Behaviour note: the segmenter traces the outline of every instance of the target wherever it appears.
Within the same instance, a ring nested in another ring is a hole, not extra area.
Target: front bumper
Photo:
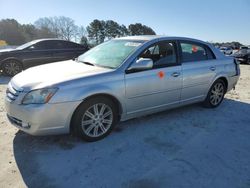
[[[60,134],[69,133],[70,129],[70,123],[73,113],[77,107],[81,102],[81,101],[68,102],[51,104],[50,103],[44,104],[39,104],[21,105],[14,102],[16,101],[11,102],[5,98],[5,105],[7,113],[7,117],[12,124],[21,130],[29,134],[34,135],[41,135]]]

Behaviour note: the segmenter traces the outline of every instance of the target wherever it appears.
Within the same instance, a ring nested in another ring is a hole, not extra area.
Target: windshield
[[[32,45],[38,41],[32,41],[27,43],[26,43],[16,48],[16,49],[21,50],[22,50]]]
[[[97,66],[106,67],[114,69],[120,66],[125,59],[139,46],[145,41],[141,41],[121,40],[112,40],[99,45],[80,56],[79,55],[78,61],[83,62]]]

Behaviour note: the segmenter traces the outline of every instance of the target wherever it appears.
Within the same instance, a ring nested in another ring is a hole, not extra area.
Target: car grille
[[[16,99],[22,91],[22,89],[18,89],[14,87],[13,87],[11,83],[10,84],[9,82],[8,87],[6,91],[6,97],[9,102],[15,101]]]

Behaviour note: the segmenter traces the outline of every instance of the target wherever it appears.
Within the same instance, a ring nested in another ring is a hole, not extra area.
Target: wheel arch
[[[118,119],[120,119],[121,115],[123,112],[123,108],[121,102],[114,96],[110,94],[104,93],[95,93],[97,94],[93,94],[83,99],[81,103],[77,106],[72,115],[70,121],[70,130],[71,134],[73,130],[72,122],[77,111],[82,104],[86,101],[92,98],[99,97],[104,97],[110,99],[116,106],[117,107],[119,116]]]
[[[207,92],[208,92],[214,83],[218,80],[222,80],[225,84],[226,88],[226,92],[227,92],[228,86],[228,81],[227,76],[223,75],[219,75],[215,77],[210,84],[209,88]]]
[[[2,69],[3,64],[10,60],[14,60],[20,63],[23,69],[24,67],[23,62],[19,59],[14,57],[10,57],[5,59],[4,58],[1,62],[0,67]]]
[[[228,81],[226,77],[222,76],[218,78],[214,81],[221,80],[224,82],[226,89],[227,92],[228,86]]]

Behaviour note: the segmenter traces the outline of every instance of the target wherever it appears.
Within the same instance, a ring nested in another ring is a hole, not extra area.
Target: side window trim
[[[207,59],[208,60],[210,60],[216,59],[216,57],[213,52],[209,47],[210,46],[204,45],[205,51],[206,51]],[[212,59],[209,58],[208,56],[208,52],[212,55]]]
[[[159,41],[158,39],[158,41],[148,46],[143,49],[142,50],[140,54],[135,57],[133,61],[129,64],[125,71],[125,74],[128,74],[140,72],[149,71],[162,68],[177,66],[180,66],[181,64],[180,53],[179,55],[178,41],[176,40],[161,40]],[[176,63],[168,64],[163,67],[156,67],[149,70],[135,71],[131,72],[126,70],[134,63],[132,62],[136,61],[139,56],[142,55],[142,54],[145,50],[150,48],[151,47],[156,45],[161,42],[167,42],[172,43],[174,44],[174,48],[176,53],[175,56],[176,54]]]
[[[205,61],[209,60],[216,59],[215,55],[214,54],[210,48],[206,45],[198,42],[186,40],[178,40],[177,45],[178,45],[178,49],[179,53],[178,54],[180,58],[180,62],[183,63],[195,62],[200,61]],[[197,46],[203,47],[206,53],[206,58],[208,59],[203,60],[187,61],[183,61],[182,54],[182,52],[181,43],[190,44],[199,45]],[[210,59],[208,57],[208,51],[210,51],[210,53],[213,57],[214,58]]]
[[[160,43],[164,42],[168,43],[172,43],[175,51],[176,61],[176,63],[170,63],[165,65],[161,67],[155,67],[151,70],[156,69],[168,67],[176,66],[180,65],[180,60],[178,52],[177,41],[175,40],[161,40],[159,41],[158,41],[153,44],[152,44],[144,49],[137,57],[141,55],[142,55],[143,52],[147,49],[152,48],[150,47],[155,46]],[[155,51],[155,47],[154,50],[152,51]]]

